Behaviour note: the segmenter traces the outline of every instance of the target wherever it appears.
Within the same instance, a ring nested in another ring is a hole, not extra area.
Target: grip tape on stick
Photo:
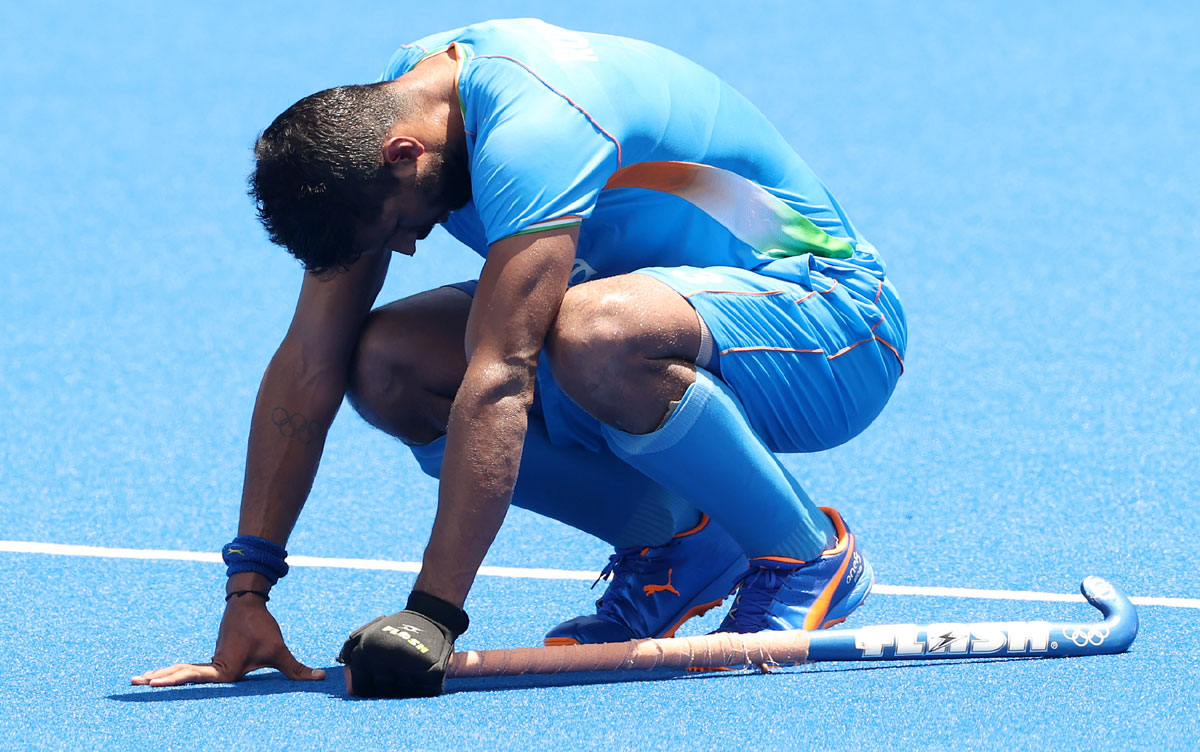
[[[1100,577],[1087,577],[1080,586],[1084,597],[1106,617],[1102,621],[1057,623],[1043,621],[882,625],[820,632],[771,631],[748,634],[725,633],[682,638],[644,639],[629,642],[461,652],[452,655],[446,678],[664,669],[698,669],[785,666],[804,662],[992,658],[1010,656],[1035,657],[1062,657],[1120,653],[1130,647],[1140,626],[1136,610],[1124,593]]]
[[[725,633],[681,638],[645,639],[621,643],[592,644],[461,652],[451,658],[446,678],[587,672],[606,672],[626,670],[732,668],[803,663],[808,657],[809,634],[802,631],[781,631],[750,634]]]

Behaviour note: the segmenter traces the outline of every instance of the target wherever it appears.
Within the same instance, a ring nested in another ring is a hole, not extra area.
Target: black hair
[[[411,116],[413,109],[410,95],[387,83],[334,87],[305,97],[278,116],[259,136],[254,147],[256,166],[248,180],[250,196],[255,200],[258,217],[273,242],[286,248],[309,272],[318,273],[347,268],[363,250],[354,244],[357,225],[377,220],[384,200],[396,182],[385,168],[381,149],[390,126]]]

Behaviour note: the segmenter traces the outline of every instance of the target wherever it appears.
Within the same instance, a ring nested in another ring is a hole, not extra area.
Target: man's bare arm
[[[252,418],[238,534],[257,536],[285,544],[307,498],[320,459],[327,432],[345,393],[350,360],[362,325],[382,285],[390,254],[363,255],[349,271],[324,278],[306,274],[292,324],[263,376]],[[275,667],[292,679],[323,679],[325,672],[311,669],[298,662],[286,647],[277,624],[260,596],[248,595],[228,599],[212,660],[203,664],[177,664],[133,677],[132,684],[162,686],[194,683],[235,681],[256,668]],[[243,572],[228,578],[227,592],[246,590],[267,592],[271,582],[255,572]]]
[[[435,523],[415,588],[461,607],[484,556],[504,518],[512,496],[527,425],[527,412],[532,403],[537,363],[545,338],[562,302],[574,257],[578,229],[569,229],[507,238],[491,245],[467,324],[468,369],[452,406]]]
[[[323,449],[325,438],[345,394],[350,363],[361,327],[382,285],[390,254],[363,255],[348,271],[324,278],[306,274],[291,326],[264,374],[252,416],[238,534],[262,537],[283,544],[287,540],[307,498]]]

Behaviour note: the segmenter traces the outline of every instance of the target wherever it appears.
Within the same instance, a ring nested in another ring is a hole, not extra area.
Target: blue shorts
[[[692,305],[711,333],[713,353],[709,366],[739,398],[751,425],[774,452],[816,452],[842,444],[864,430],[882,411],[902,373],[907,341],[906,321],[897,296],[877,255],[865,244],[849,260],[826,259],[807,254],[772,262],[758,272],[732,267],[654,267],[637,270],[672,287]],[[552,441],[557,444],[578,444],[598,451],[607,449],[597,421],[572,402],[555,384],[544,353],[537,375],[538,393],[534,408],[543,415]],[[455,286],[473,294],[471,282]]]
[[[870,250],[860,250],[844,261],[807,255],[774,262],[763,273],[728,267],[686,268],[651,268],[638,270],[669,285],[687,299],[710,330],[718,373],[740,400],[752,426],[774,452],[816,452],[842,444],[860,433],[879,415],[891,395],[902,372],[907,340],[906,321],[897,295],[876,255]]]

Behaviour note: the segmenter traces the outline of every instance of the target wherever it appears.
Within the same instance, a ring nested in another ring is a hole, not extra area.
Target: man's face
[[[416,173],[407,179],[401,179],[384,201],[379,219],[363,226],[358,231],[361,250],[366,253],[391,251],[411,256],[414,252],[416,241],[427,237],[435,225],[446,221],[450,213],[464,206],[471,199],[469,177],[464,163],[456,159],[450,160],[437,153],[426,153],[420,161]]]
[[[379,220],[359,232],[365,243],[365,252],[395,252],[411,256],[415,251],[415,243],[429,235],[435,224],[445,221],[449,212],[414,187],[400,187],[384,200]]]

